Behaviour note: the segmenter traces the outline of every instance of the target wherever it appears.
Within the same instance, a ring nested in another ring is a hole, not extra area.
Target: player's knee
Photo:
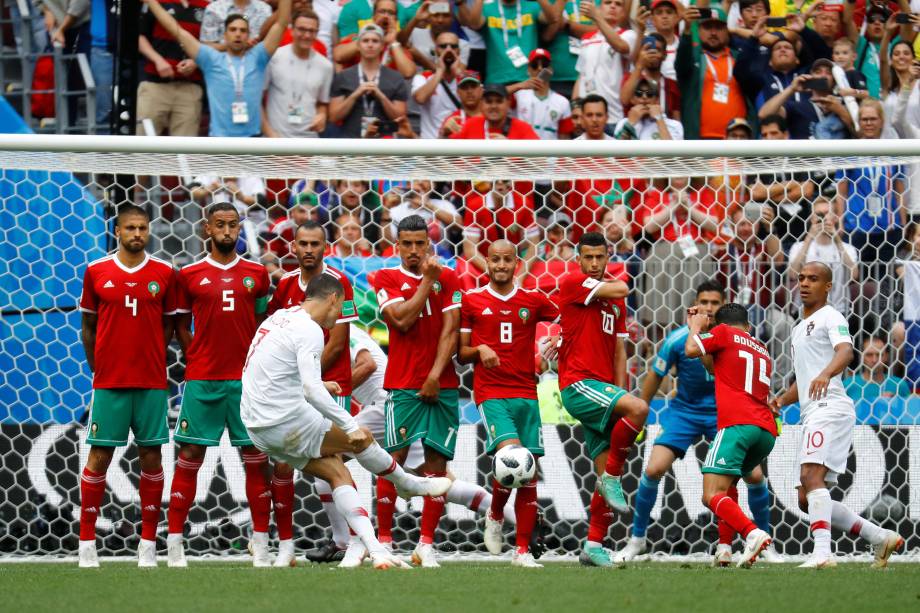
[[[650,408],[647,402],[641,399],[636,399],[634,402],[630,403],[628,418],[636,425],[643,425],[645,422],[649,413]]]
[[[281,462],[275,462],[273,469],[273,474],[277,477],[281,478],[285,478],[289,477],[293,474],[294,468],[288,464]]]
[[[142,471],[155,471],[161,467],[162,458],[161,449],[159,446],[153,447],[144,447],[138,446],[138,456],[140,467]]]
[[[179,454],[183,459],[196,461],[204,459],[207,447],[191,444],[181,444]]]
[[[106,472],[112,460],[114,453],[114,448],[108,447],[98,447],[91,447],[86,466],[92,472],[99,474]]]
[[[360,429],[366,436],[365,440],[358,444],[357,451],[363,451],[370,447],[370,446],[376,442],[370,430],[365,427],[361,427]]]
[[[800,510],[804,512],[808,512],[808,503],[806,494],[803,487],[797,487],[798,499],[798,505]]]
[[[646,477],[650,479],[655,481],[659,481],[664,475],[670,467],[669,465],[659,464],[654,465],[650,463],[645,472]]]

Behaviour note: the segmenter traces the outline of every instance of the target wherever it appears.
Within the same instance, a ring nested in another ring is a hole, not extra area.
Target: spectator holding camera
[[[865,76],[868,91],[870,96],[874,98],[879,98],[881,89],[880,62],[880,45],[885,32],[886,24],[891,14],[887,8],[870,2],[866,2],[865,25],[864,33],[860,34],[859,27],[855,21],[854,16],[855,3],[846,2],[844,6],[843,21],[846,37],[856,45],[856,53],[857,59],[854,67]]]
[[[659,37],[664,44],[664,49],[660,50],[661,56],[658,65],[661,74],[666,78],[675,82],[677,77],[674,65],[679,39],[678,27],[681,20],[680,13],[682,6],[679,0],[645,0],[640,2],[637,12],[634,27],[639,39],[643,40],[642,45],[633,51],[632,59],[637,65],[637,71],[642,57],[642,49],[647,45],[646,38],[653,35]],[[647,33],[646,24],[650,21],[653,27],[653,31]],[[624,94],[624,98],[629,99],[632,94]],[[659,88],[664,88],[663,84],[659,83]],[[669,117],[675,118],[669,111]],[[648,69],[647,63],[642,68]],[[651,77],[646,73],[646,78]]]
[[[794,28],[799,31],[803,43],[807,49],[810,56],[815,59],[821,58],[832,59],[833,55],[833,47],[836,40],[842,33],[842,11],[836,10],[838,6],[829,5],[823,0],[817,0],[812,3],[798,16],[793,17]],[[805,26],[811,19],[813,23],[813,29]]]
[[[334,70],[332,63],[312,48],[318,32],[319,20],[313,11],[303,11],[293,16],[292,29],[293,42],[277,50],[269,64],[266,82],[265,108],[263,112],[262,130],[264,135],[270,137],[315,137],[324,131],[327,124],[329,96]]]
[[[406,102],[408,98],[408,88],[404,79],[398,72],[382,65],[381,56],[385,42],[385,34],[379,25],[372,23],[363,27],[356,42],[361,58],[357,64],[335,74],[332,84],[330,107],[330,120],[340,124],[342,138],[366,138],[371,123],[393,121],[406,116]],[[392,129],[384,132],[395,132],[396,126]]]
[[[506,87],[500,84],[486,84],[483,89],[483,115],[468,118],[459,131],[452,134],[449,138],[462,139],[483,139],[538,140],[538,136],[531,125],[522,120],[510,116],[510,100]]]
[[[291,0],[279,0],[279,17],[262,42],[252,45],[250,38],[250,24],[243,16],[236,14],[227,17],[224,32],[225,51],[219,51],[205,44],[183,29],[172,15],[156,0],[145,0],[151,13],[167,31],[174,35],[190,58],[194,59],[203,74],[207,88],[210,113],[210,136],[250,137],[261,135],[261,100],[267,65],[278,47],[282,35],[290,18]]]
[[[639,46],[635,67],[623,83],[620,94],[622,101],[627,103],[633,99],[637,84],[642,80],[646,80],[656,85],[656,89],[659,93],[658,102],[666,117],[680,121],[680,104],[681,94],[677,81],[665,75],[663,71],[666,46],[664,37],[654,32],[643,37]],[[626,104],[625,109],[627,113],[630,105]]]
[[[629,102],[629,110],[627,116],[620,120],[615,127],[614,134],[615,138],[622,140],[683,140],[683,127],[679,122],[665,116],[660,103],[660,94],[657,84],[647,80],[640,80],[635,87],[632,97]]]
[[[443,51],[438,40],[443,33],[452,33],[456,36],[456,28],[450,2],[446,0],[424,0],[412,18],[398,32],[397,39],[411,54],[416,64],[426,71],[436,71]],[[468,64],[470,53],[470,44],[458,36],[454,53],[464,67]]]
[[[360,30],[343,36],[333,50],[333,58],[336,63],[345,68],[352,67],[364,57],[359,40],[370,25],[376,25],[383,34],[377,53],[381,64],[399,73],[403,78],[410,79],[416,72],[416,66],[410,54],[397,39],[399,24],[397,17],[398,5],[396,0],[376,0],[373,4],[373,14],[371,20],[363,23]],[[365,8],[371,5],[360,0],[356,0],[345,6],[340,17],[340,35],[342,22],[346,19],[346,11],[350,6],[363,4]]]
[[[789,277],[794,287],[797,283],[798,274],[806,262],[822,262],[832,270],[832,287],[827,301],[836,309],[846,316],[850,311],[850,298],[849,289],[850,283],[858,280],[859,276],[858,262],[859,258],[857,250],[844,240],[844,233],[838,217],[827,199],[820,197],[814,201],[808,230],[803,240],[794,243],[789,250]],[[795,297],[796,303],[801,304],[797,291]]]
[[[525,0],[493,0],[487,3],[482,0],[474,0],[471,4],[459,4],[458,9],[458,18],[461,24],[475,30],[480,30],[485,41],[487,57],[486,82],[505,84],[515,83],[525,79],[529,53],[539,47],[538,24],[551,25],[561,18],[563,0],[556,0],[555,4],[549,0],[537,0],[533,2]]]
[[[855,401],[870,401],[880,398],[908,397],[911,392],[910,385],[903,379],[890,374],[888,345],[884,338],[872,335],[864,339],[861,355],[861,366],[854,374],[842,381],[848,396]]]
[[[569,139],[573,130],[571,118],[571,106],[567,99],[550,89],[553,72],[551,55],[547,49],[538,48],[529,54],[528,74],[529,78],[525,81],[511,85],[507,89],[513,96],[517,117],[531,125],[539,137],[546,140]]]
[[[208,4],[203,14],[201,30],[199,37],[201,42],[220,51],[225,51],[229,50],[228,42],[225,38],[226,29],[230,24],[228,18],[233,15],[240,15],[248,23],[248,46],[253,46],[259,42],[258,35],[263,25],[272,15],[272,9],[270,5],[262,0],[214,0]],[[285,20],[283,27],[287,25]]]
[[[428,71],[415,75],[412,82],[412,97],[421,108],[421,138],[437,138],[441,127],[448,116],[454,112],[462,110],[464,106],[459,95],[460,84],[466,75],[465,66],[459,57],[460,41],[457,35],[450,31],[444,31],[438,35],[436,43],[437,53],[437,68],[433,71]]]
[[[584,97],[594,94],[600,95],[606,100],[608,109],[608,123],[611,130],[624,115],[620,94],[624,76],[628,71],[632,50],[637,38],[636,31],[620,26],[626,18],[625,0],[602,0],[598,7],[590,0],[585,0],[580,5],[583,13],[595,22],[597,30],[582,39],[580,56],[577,65],[579,75],[574,95]]]

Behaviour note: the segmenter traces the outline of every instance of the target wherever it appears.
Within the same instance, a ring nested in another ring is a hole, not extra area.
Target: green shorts
[[[185,385],[181,409],[173,437],[176,442],[207,446],[219,446],[224,429],[228,431],[230,441],[233,446],[253,446],[248,433],[240,418],[241,380],[189,380]]]
[[[89,425],[89,433],[85,442],[93,446],[114,447],[127,445],[129,431],[133,432],[136,444],[140,446],[157,446],[170,442],[167,421],[168,393],[167,389],[133,389],[94,389],[91,402]]]
[[[539,404],[537,400],[522,398],[513,399],[490,399],[477,406],[487,433],[487,451],[490,455],[495,452],[497,446],[500,442],[511,439],[519,439],[522,446],[530,450],[533,455],[538,456],[544,455]]]
[[[417,395],[418,390],[410,389],[390,390],[385,406],[386,432],[386,451],[394,451],[408,446],[420,439],[424,445],[437,451],[449,459],[453,459],[459,425],[459,397],[457,389],[441,389],[437,403],[428,403],[421,400]]]
[[[775,437],[769,432],[757,426],[751,425],[736,425],[719,430],[709,449],[701,473],[711,473],[727,475],[744,476],[750,474],[753,469],[764,461],[772,450],[775,442]]]
[[[574,383],[561,390],[562,401],[566,411],[580,422],[582,426],[586,451],[592,460],[610,447],[610,436],[617,418],[612,418],[615,405],[627,391],[612,384],[590,379],[585,379]]]

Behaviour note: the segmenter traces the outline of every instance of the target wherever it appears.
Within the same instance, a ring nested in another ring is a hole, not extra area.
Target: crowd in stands
[[[718,5],[704,0],[538,0],[144,0],[139,46],[143,59],[137,109],[139,134],[197,135],[280,138],[630,139],[852,139],[915,138],[920,128],[920,0],[734,0]],[[871,168],[661,180],[491,181],[269,181],[244,177],[196,177],[188,187],[194,207],[228,199],[244,214],[246,239],[240,248],[269,265],[275,278],[296,266],[286,247],[293,228],[304,219],[316,219],[328,227],[329,256],[392,256],[395,224],[410,213],[424,216],[439,254],[452,259],[468,288],[481,283],[487,245],[502,237],[518,243],[524,263],[518,277],[522,285],[552,290],[558,277],[574,264],[574,244],[585,230],[600,229],[611,242],[611,273],[628,280],[636,290],[630,300],[639,346],[678,323],[700,279],[719,279],[731,299],[749,306],[753,321],[778,358],[776,372],[790,372],[787,340],[797,316],[796,276],[805,261],[822,260],[834,270],[833,304],[848,316],[863,345],[863,367],[850,381],[851,388],[884,396],[920,389],[920,178],[917,167],[892,165]],[[77,50],[91,45],[112,53],[112,0],[33,0],[44,15],[48,35]],[[906,378],[906,383],[889,378],[891,367]]]

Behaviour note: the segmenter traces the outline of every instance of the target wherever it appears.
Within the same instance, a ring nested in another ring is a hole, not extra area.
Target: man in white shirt
[[[550,83],[553,73],[551,65],[552,60],[549,50],[538,48],[529,53],[528,80],[509,85],[507,90],[513,97],[517,117],[530,124],[541,140],[569,139],[574,127],[571,117],[571,106],[566,98],[550,89]]]
[[[585,97],[582,101],[582,113],[581,124],[584,131],[576,140],[614,140],[614,137],[606,132],[608,113],[608,105],[606,99],[597,94],[592,94]]]
[[[666,117],[659,102],[660,94],[658,84],[647,79],[641,79],[634,89],[627,115],[617,123],[614,132],[616,138],[622,140],[683,140],[683,128],[681,123]]]
[[[442,33],[455,31],[454,17],[451,8],[452,2],[440,1],[431,2],[426,0],[420,5],[412,18],[402,27],[397,35],[397,40],[410,51],[415,62],[426,71],[436,70],[441,51],[437,43],[439,37]],[[470,52],[470,44],[465,40],[458,38],[456,50],[456,54],[465,67],[468,63]]]
[[[630,69],[630,55],[637,38],[636,31],[619,27],[625,16],[624,0],[603,0],[599,7],[587,2],[582,6],[585,16],[591,18],[598,27],[598,30],[585,36],[581,43],[581,50],[576,68],[580,74],[572,97],[585,97],[590,94],[598,94],[604,97],[608,105],[608,124],[616,124],[623,116],[623,109],[620,98],[620,91],[624,76]]]
[[[846,319],[827,302],[832,286],[832,270],[821,262],[807,262],[797,277],[803,307],[801,320],[793,330],[792,345],[795,381],[782,395],[772,400],[771,405],[778,415],[784,405],[799,402],[803,427],[800,464],[799,506],[808,513],[811,533],[815,543],[812,555],[802,568],[824,568],[837,566],[831,550],[831,526],[851,534],[857,534],[871,543],[875,554],[874,568],[885,567],[891,554],[904,546],[904,539],[894,532],[886,530],[859,516],[843,504],[832,500],[828,486],[836,483],[839,475],[846,471],[855,420],[855,408],[844,387],[841,375],[853,359],[853,346]]]
[[[448,478],[429,479],[409,475],[376,443],[368,430],[360,427],[352,416],[333,399],[321,377],[321,357],[324,345],[322,329],[331,329],[339,318],[344,300],[344,289],[339,281],[328,275],[317,275],[308,284],[303,305],[277,311],[258,328],[247,355],[242,377],[241,418],[255,446],[277,461],[282,461],[322,479],[331,484],[334,504],[366,546],[376,568],[405,567],[406,563],[395,557],[380,544],[352,483],[352,477],[338,454],[349,453],[366,469],[391,481],[405,495],[443,495],[452,484]]]
[[[804,240],[794,243],[789,250],[789,273],[795,281],[805,262],[820,262],[826,264],[832,271],[833,281],[828,300],[831,305],[845,316],[849,313],[850,307],[849,287],[851,282],[857,281],[859,276],[858,251],[851,245],[843,240],[844,234],[838,217],[828,200],[820,196],[813,203],[809,229]],[[800,298],[795,295],[796,304],[800,304]]]
[[[420,118],[421,138],[436,138],[443,123],[448,116],[463,107],[458,91],[459,84],[466,72],[465,66],[459,56],[460,40],[454,32],[446,31],[438,35],[436,43],[437,51],[437,65],[435,71],[426,71],[413,77],[412,86],[412,97],[420,106],[421,111]]]
[[[433,197],[432,184],[430,180],[416,180],[412,182],[410,191],[406,193],[401,203],[390,210],[391,224],[388,231],[393,242],[395,242],[396,228],[401,220],[411,215],[419,215],[424,219],[429,228],[429,235],[435,245],[441,244],[446,239],[446,230],[453,226],[459,229],[462,225],[462,218],[457,211],[456,207],[449,201]]]
[[[295,15],[292,21],[292,43],[277,49],[267,68],[265,110],[262,115],[262,133],[268,137],[316,137],[325,130],[328,113],[329,96],[334,70],[330,60],[313,50],[312,46],[317,37],[319,22],[316,14],[311,11],[303,11]]]

